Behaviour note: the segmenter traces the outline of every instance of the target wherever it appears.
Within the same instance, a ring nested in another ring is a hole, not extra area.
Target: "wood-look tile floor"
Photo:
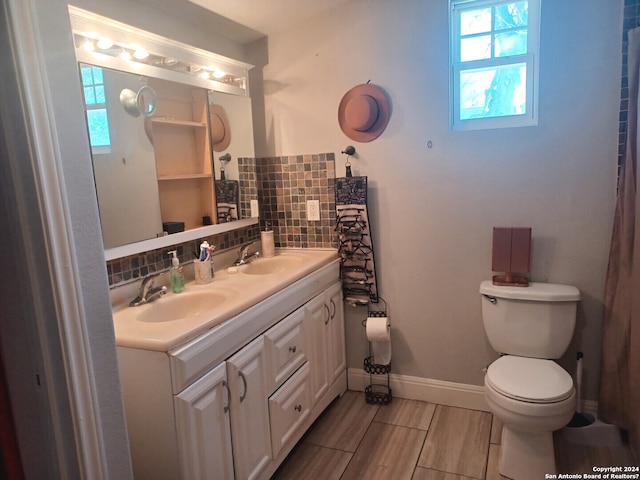
[[[440,480],[503,479],[497,468],[502,426],[490,413],[417,401],[394,398],[388,406],[367,405],[362,392],[348,391],[325,411],[294,449],[273,478],[279,480],[295,479],[332,480]],[[587,446],[570,444],[557,435],[555,439],[557,461],[559,473],[593,473],[592,466],[616,466],[635,465],[632,455],[627,447],[615,448]]]

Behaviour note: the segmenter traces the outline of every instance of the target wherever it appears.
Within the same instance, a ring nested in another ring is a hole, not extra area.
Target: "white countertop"
[[[159,351],[167,351],[192,339],[212,328],[228,320],[309,274],[339,258],[335,249],[278,249],[275,256],[294,257],[301,259],[296,265],[273,274],[249,274],[244,271],[270,259],[257,259],[254,266],[249,265],[237,267],[237,273],[228,273],[226,268],[216,271],[212,282],[205,285],[197,285],[192,281],[187,283],[184,293],[175,294],[170,291],[164,296],[150,303],[136,307],[129,307],[128,302],[121,299],[113,304],[113,319],[117,346]],[[211,299],[222,299],[221,303],[212,307],[199,306],[187,316],[172,321],[155,321],[164,304],[166,312],[171,302],[167,302],[172,296],[181,295],[180,299],[188,302],[201,303],[207,292],[211,292]],[[186,265],[184,269],[193,269],[193,265]]]

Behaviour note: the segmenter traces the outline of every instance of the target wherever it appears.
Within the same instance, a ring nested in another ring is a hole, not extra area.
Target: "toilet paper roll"
[[[388,365],[391,361],[391,349],[390,326],[388,317],[368,317],[366,324],[366,331],[367,339],[371,342],[372,358],[373,363],[381,365]]]

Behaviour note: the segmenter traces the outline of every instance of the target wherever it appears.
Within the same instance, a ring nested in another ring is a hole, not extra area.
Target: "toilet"
[[[531,282],[528,287],[494,285],[492,281],[483,281],[480,286],[483,321],[487,337],[494,350],[502,355],[487,368],[484,387],[486,400],[491,411],[503,424],[501,447],[498,468],[501,475],[517,480],[545,478],[545,474],[557,474],[554,453],[552,432],[565,426],[572,418],[576,405],[576,396],[572,376],[552,360],[561,357],[567,349],[573,336],[580,293],[576,286]]]

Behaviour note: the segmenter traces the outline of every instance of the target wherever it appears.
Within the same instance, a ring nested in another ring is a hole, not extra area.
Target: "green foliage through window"
[[[537,86],[537,55],[539,31],[539,0],[506,1],[468,0],[450,0],[451,17],[452,109],[452,124],[454,129],[483,128],[535,124],[537,115],[534,102],[538,100],[534,94]],[[504,119],[499,121],[491,121],[491,119]]]

